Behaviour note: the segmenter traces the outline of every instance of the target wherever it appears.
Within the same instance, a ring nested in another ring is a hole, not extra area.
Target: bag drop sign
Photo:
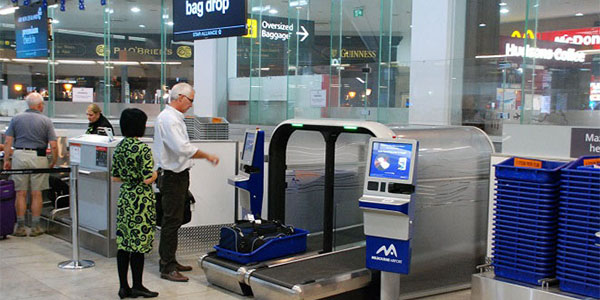
[[[173,0],[173,33],[175,42],[176,41],[216,38],[234,36],[241,36],[247,34],[247,28],[246,24],[247,14],[246,0]]]

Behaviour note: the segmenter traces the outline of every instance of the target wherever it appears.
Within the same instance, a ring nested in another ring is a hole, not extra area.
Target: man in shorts
[[[25,99],[29,107],[26,111],[13,117],[6,132],[5,151],[4,170],[17,169],[53,168],[57,159],[57,139],[52,122],[48,117],[42,114],[44,107],[43,97],[38,93],[29,93]],[[49,173],[38,173],[36,174],[12,175],[11,179],[15,181],[16,198],[17,226],[14,235],[20,237],[27,236],[27,231],[25,225],[25,216],[27,205],[27,192],[31,189],[31,205],[32,223],[30,236],[39,236],[45,232],[40,225],[40,218],[42,207],[42,190],[49,189]],[[52,163],[47,162],[46,151],[49,142],[52,153]],[[11,146],[15,148],[11,163]]]

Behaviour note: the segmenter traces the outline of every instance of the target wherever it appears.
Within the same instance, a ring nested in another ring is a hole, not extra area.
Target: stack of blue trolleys
[[[564,163],[548,161],[523,159],[513,157],[495,166],[496,182],[496,195],[494,211],[493,248],[493,265],[496,276],[536,285],[541,285],[540,279],[555,277],[555,266],[556,244],[558,229],[558,207],[560,180],[560,170]]]
[[[600,247],[595,234],[600,231],[600,169],[593,165],[600,163],[600,156],[582,157],[566,166],[562,172],[561,196],[559,210],[559,222],[557,268],[557,275],[561,290],[600,299]]]

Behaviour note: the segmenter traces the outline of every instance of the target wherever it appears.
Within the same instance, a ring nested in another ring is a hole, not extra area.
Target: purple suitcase
[[[14,229],[14,225],[16,221],[15,198],[16,192],[15,194],[14,183],[12,180],[0,180],[0,238],[4,238],[8,235],[13,233]]]

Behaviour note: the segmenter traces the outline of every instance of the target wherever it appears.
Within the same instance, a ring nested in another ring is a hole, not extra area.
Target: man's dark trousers
[[[162,273],[169,273],[175,270],[177,265],[176,256],[178,237],[178,230],[181,226],[183,221],[185,204],[187,193],[189,186],[189,171],[187,170],[177,173],[163,169],[162,175],[159,181],[159,188],[161,195],[161,200],[163,215],[161,222],[160,239],[159,244],[160,266]]]

